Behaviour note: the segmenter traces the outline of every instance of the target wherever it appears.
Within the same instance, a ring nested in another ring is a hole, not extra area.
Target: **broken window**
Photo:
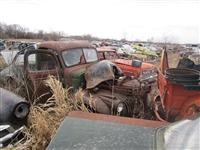
[[[76,48],[78,49],[73,49],[64,51],[62,52],[62,56],[66,66],[68,66],[68,67],[82,63],[97,61],[98,59],[97,53],[95,49],[83,48],[83,50],[80,48]]]
[[[94,49],[83,48],[84,55],[86,60],[86,62],[93,62],[98,60],[98,58],[96,50]]]
[[[53,56],[49,54],[45,53],[33,53],[35,54],[30,54],[28,57],[28,67],[29,71],[40,71],[49,70],[53,70],[57,68],[56,62]]]

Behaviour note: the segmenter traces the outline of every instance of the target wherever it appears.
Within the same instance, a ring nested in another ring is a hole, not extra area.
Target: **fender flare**
[[[185,100],[184,103],[183,103],[179,113],[180,118],[183,118],[188,117],[198,112],[200,112],[200,95],[196,95],[192,96]]]

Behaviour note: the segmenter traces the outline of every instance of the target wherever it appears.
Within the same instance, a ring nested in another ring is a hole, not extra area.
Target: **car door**
[[[61,69],[59,61],[55,52],[56,51],[50,50],[30,50],[25,53],[24,62],[26,63],[24,64],[25,70],[25,80],[27,87],[29,95],[29,97],[32,102],[36,100],[37,98],[37,101],[43,103],[52,95],[50,87],[47,86],[45,81],[47,80],[49,76],[53,76],[57,78],[57,79],[61,79],[60,77]]]

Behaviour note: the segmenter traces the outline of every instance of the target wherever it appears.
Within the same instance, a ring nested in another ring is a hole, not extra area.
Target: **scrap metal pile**
[[[69,95],[74,95],[78,89],[82,88],[83,92],[82,99],[86,107],[91,111],[95,113],[110,115],[121,116],[132,118],[140,118],[140,119],[165,121],[173,122],[195,113],[199,112],[199,99],[196,99],[199,95],[197,91],[200,90],[199,85],[199,73],[198,69],[194,72],[197,78],[194,85],[187,85],[177,84],[167,80],[166,71],[168,68],[166,51],[163,51],[161,59],[161,70],[157,69],[155,65],[145,63],[140,60],[130,59],[118,56],[115,50],[106,48],[98,49],[90,43],[82,41],[49,41],[38,44],[37,47],[32,46],[24,48],[20,51],[12,58],[12,62],[0,72],[1,81],[5,81],[5,87],[15,86],[15,91],[27,92],[24,98],[2,88],[0,89],[1,93],[0,120],[0,130],[1,134],[0,147],[7,146],[13,138],[26,124],[30,104],[44,104],[53,94],[51,89],[44,83],[49,76],[53,76],[62,83],[63,89],[71,87],[69,91]],[[151,91],[151,83],[158,80],[158,95],[149,102],[147,99],[148,95]],[[177,91],[182,92],[182,95],[174,96],[177,98],[173,98],[174,93],[171,86],[176,87]],[[183,67],[183,59],[177,67]],[[199,68],[199,65],[193,65],[193,69]],[[191,92],[186,94],[184,88]],[[144,52],[144,49],[136,48]],[[157,57],[157,55],[149,54],[149,55]],[[194,104],[197,109],[193,109]],[[113,51],[115,52],[113,56]]]

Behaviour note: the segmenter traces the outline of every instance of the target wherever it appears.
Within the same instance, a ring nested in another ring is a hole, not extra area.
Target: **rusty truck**
[[[92,107],[95,107],[95,112],[99,113],[116,115],[117,114],[128,117],[134,117],[132,116],[138,114],[139,110],[137,106],[140,103],[146,103],[146,98],[151,89],[151,87],[149,83],[141,81],[138,79],[124,74],[122,70],[114,63],[108,60],[104,60],[100,61],[95,47],[90,43],[83,41],[49,41],[38,44],[37,49],[28,49],[28,48],[18,52],[11,65],[1,71],[0,76],[5,79],[6,83],[16,84],[15,90],[23,89],[23,91],[27,91],[27,99],[32,102],[37,99],[39,103],[43,103],[52,95],[50,87],[46,86],[45,81],[50,75],[53,76],[61,82],[64,88],[72,87],[71,94],[80,88],[84,89],[84,94],[83,99],[86,106],[90,105],[90,95],[92,95],[95,103]],[[148,108],[143,110],[145,111],[149,109]]]

